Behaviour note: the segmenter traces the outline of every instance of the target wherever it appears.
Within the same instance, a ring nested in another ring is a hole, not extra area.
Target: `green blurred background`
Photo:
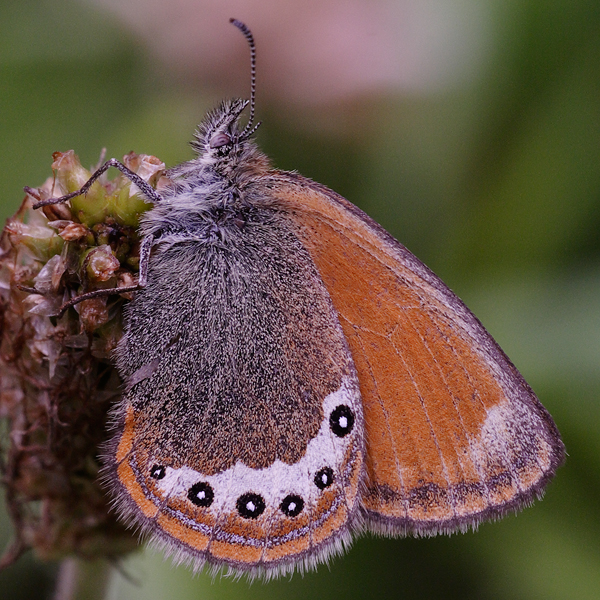
[[[600,217],[600,3],[577,0],[460,0],[263,1],[171,0],[162,13],[152,1],[113,2],[2,0],[0,9],[0,213],[4,220],[21,202],[23,185],[38,186],[49,176],[52,151],[74,149],[88,166],[95,163],[103,146],[116,158],[131,150],[155,155],[171,165],[191,157],[188,141],[202,114],[224,96],[247,95],[248,57],[240,35],[226,21],[231,15],[245,20],[254,30],[259,50],[258,142],[279,168],[294,169],[333,188],[366,210],[444,279],[474,311],[520,369],[555,419],[570,455],[543,500],[517,516],[481,526],[477,533],[430,539],[358,539],[350,553],[313,573],[267,584],[215,579],[173,566],[148,550],[126,560],[111,584],[114,599],[334,598],[596,599],[600,597]],[[0,597],[12,600],[50,597],[57,565],[44,565],[29,555],[0,575]],[[197,64],[179,60],[159,45],[170,17],[184,23],[203,18],[196,37],[202,42],[207,26],[220,45],[201,46]],[[348,76],[336,78],[336,64],[328,62],[338,43],[354,49],[345,66]],[[370,60],[393,67],[373,85]],[[10,539],[10,525],[3,509],[0,518],[0,544]],[[289,71],[271,58],[279,50],[288,60]],[[304,20],[297,20],[284,7],[301,7]],[[235,54],[223,56],[224,46],[235,48]],[[311,39],[310,53],[298,40]]]

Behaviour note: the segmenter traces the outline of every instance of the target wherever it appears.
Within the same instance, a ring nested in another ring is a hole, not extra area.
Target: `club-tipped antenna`
[[[242,32],[246,39],[250,48],[251,58],[251,84],[250,107],[250,112],[249,121],[239,137],[240,140],[246,139],[252,135],[260,125],[260,122],[253,126],[253,124],[255,113],[256,89],[256,48],[253,36],[249,28],[242,22],[231,17],[230,22],[238,28]]]

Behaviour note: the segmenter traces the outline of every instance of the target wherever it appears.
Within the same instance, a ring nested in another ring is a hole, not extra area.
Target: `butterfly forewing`
[[[285,205],[329,292],[352,353],[359,377],[366,427],[367,453],[367,484],[361,503],[373,530],[401,534],[430,534],[462,529],[521,506],[539,494],[563,458],[564,448],[552,419],[503,352],[461,301],[428,269],[364,213],[333,192],[298,175],[290,174],[272,180],[267,187]]]

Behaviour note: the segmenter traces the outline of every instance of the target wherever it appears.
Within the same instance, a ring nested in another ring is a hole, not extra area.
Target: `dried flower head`
[[[54,153],[53,174],[40,188],[30,189],[18,212],[7,221],[0,242],[0,418],[2,425],[0,443],[0,465],[8,506],[15,528],[15,540],[2,562],[9,565],[28,547],[45,559],[73,554],[85,558],[118,556],[137,547],[137,540],[109,511],[109,501],[98,481],[98,452],[105,438],[107,411],[121,393],[119,377],[109,358],[122,333],[121,309],[128,295],[87,299],[58,317],[62,303],[85,292],[135,283],[139,258],[139,242],[137,227],[140,215],[150,207],[122,174],[111,180],[102,176],[85,195],[64,203],[33,210],[33,203],[78,190],[92,174],[82,167],[74,152]],[[155,187],[165,166],[156,157],[131,154],[124,157],[124,164]]]

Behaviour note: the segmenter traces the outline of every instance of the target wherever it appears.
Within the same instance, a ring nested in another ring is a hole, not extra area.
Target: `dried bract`
[[[15,529],[15,541],[2,561],[9,565],[24,549],[33,548],[42,558],[58,558],[72,554],[85,558],[118,556],[137,547],[136,537],[124,528],[109,509],[109,500],[98,480],[100,448],[106,437],[107,410],[121,393],[120,380],[109,358],[122,333],[121,308],[131,295],[94,298],[84,301],[57,317],[64,302],[84,292],[135,283],[139,261],[139,243],[137,227],[140,215],[150,207],[123,175],[98,180],[86,196],[73,198],[71,202],[32,210],[34,202],[76,191],[92,174],[82,167],[74,152],[54,153],[54,176],[38,189],[30,189],[17,213],[7,221],[0,242],[0,417],[2,424],[0,450],[2,475],[8,507]],[[132,154],[125,156],[125,164],[155,186],[165,165],[154,157]]]

